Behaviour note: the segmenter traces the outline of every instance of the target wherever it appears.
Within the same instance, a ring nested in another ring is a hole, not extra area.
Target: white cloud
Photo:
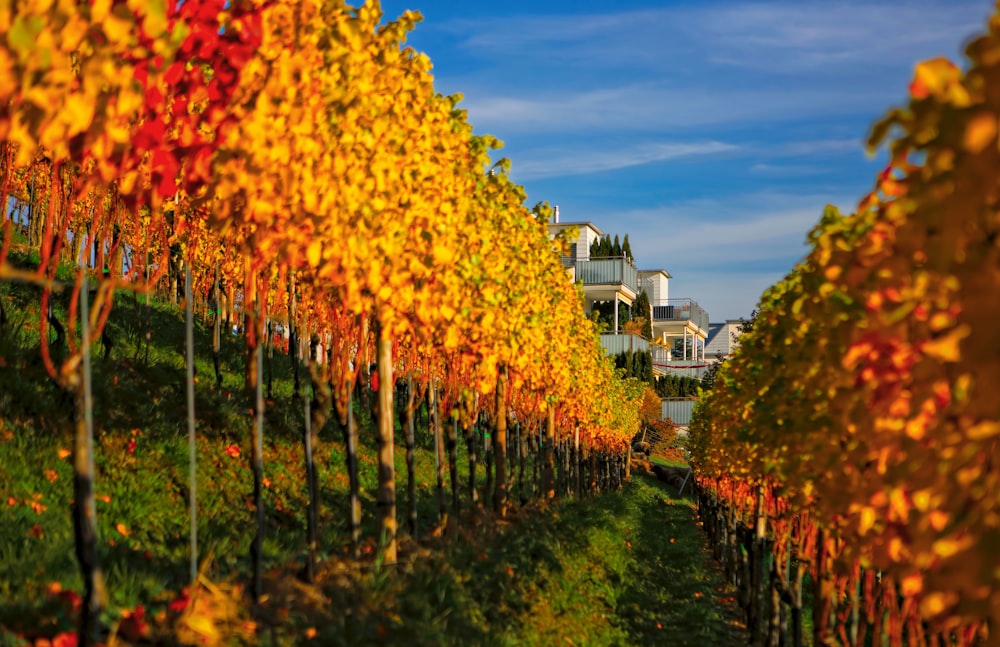
[[[711,321],[716,322],[730,319],[749,318],[750,313],[754,310],[761,296],[766,289],[784,277],[787,272],[776,271],[774,272],[742,272],[738,273],[720,272],[703,272],[691,277],[671,280],[670,293],[671,298],[692,298],[708,313]]]
[[[434,25],[458,39],[463,49],[480,58],[537,60],[543,54],[547,64],[571,64],[579,67],[600,69],[626,63],[637,67],[650,65],[684,67],[692,61],[664,56],[670,54],[685,54],[690,58],[709,58],[720,63],[776,72],[823,68],[860,61],[877,66],[911,63],[915,50],[926,56],[959,54],[959,42],[983,28],[992,6],[982,0],[952,0],[948,2],[844,1],[833,0],[826,2],[750,2],[702,3],[660,9],[565,15],[495,15],[479,20],[458,20]]]
[[[849,66],[864,65],[870,68],[912,64],[914,57],[948,56],[954,58],[961,50],[960,43],[984,27],[990,8],[986,2],[881,2],[835,2],[783,4],[741,3],[690,15],[694,25],[706,32],[715,52],[713,58],[718,63],[762,70],[772,73],[794,73],[819,69],[823,74]]]
[[[463,104],[475,129],[508,140],[514,178],[535,198],[562,202],[568,219],[592,220],[602,228],[631,233],[630,242],[641,267],[662,267],[672,272],[671,295],[697,299],[716,320],[748,315],[763,290],[786,274],[807,250],[803,242],[829,202],[850,210],[858,194],[852,184],[871,170],[862,143],[868,123],[895,103],[903,102],[914,63],[937,55],[959,60],[963,42],[984,28],[993,3],[986,0],[731,0],[723,2],[674,3],[657,9],[620,10],[611,2],[606,11],[580,15],[569,5],[564,15],[545,14],[547,3],[537,3],[532,15],[513,15],[503,3],[481,7],[475,20],[447,21],[446,11],[417,28],[437,39],[457,65],[436,70],[438,90],[463,92]],[[698,162],[710,155],[711,163],[660,179],[639,166],[670,159]],[[586,174],[635,166],[622,183],[596,183]],[[656,205],[667,194],[674,202]]]
[[[755,163],[749,169],[750,173],[762,176],[776,178],[786,178],[810,176],[822,174],[828,170],[823,167],[812,165],[790,165],[762,163]]]
[[[763,90],[705,89],[678,88],[659,83],[644,83],[576,92],[549,92],[531,93],[531,98],[513,97],[482,90],[469,93],[462,104],[477,130],[497,133],[502,137],[509,133],[552,133],[594,130],[601,132],[657,132],[702,126],[820,118],[834,115],[870,113],[868,106],[885,103],[884,91],[860,91],[847,95],[839,88],[776,92]]]
[[[524,151],[519,157],[519,162],[512,166],[512,176],[516,181],[586,174],[631,167],[683,157],[708,155],[738,150],[737,146],[715,141],[689,143],[640,143],[624,147],[604,146],[595,146],[587,148],[571,147],[549,148]]]
[[[694,3],[690,6],[575,15],[504,16],[501,4],[489,18],[435,24],[432,28],[448,32],[470,61],[467,73],[438,79],[446,86],[464,92],[471,123],[502,138],[512,133],[576,132],[586,130],[650,131],[727,124],[749,124],[852,115],[874,116],[903,97],[914,61],[941,55],[959,58],[961,42],[983,27],[990,8],[985,0],[918,1],[906,3],[832,0],[828,2],[756,2]]]
[[[640,268],[666,268],[672,275],[670,293],[672,298],[692,298],[704,307],[714,320],[747,316],[764,290],[781,279],[808,250],[805,244],[806,236],[819,220],[826,204],[835,204],[848,211],[854,203],[849,197],[824,194],[797,194],[764,192],[691,200],[663,207],[626,210],[613,214],[616,233],[631,233],[630,243]],[[588,215],[567,213],[567,218],[587,220]],[[599,226],[608,219],[594,217]]]
[[[670,282],[670,298],[692,298],[707,310],[713,320],[738,318],[749,314],[765,289],[784,277],[808,250],[805,244],[806,236],[819,220],[826,205],[831,203],[849,211],[853,202],[845,196],[761,192],[692,200],[655,208],[623,210],[614,214],[614,232],[609,231],[606,218],[594,218],[597,225],[612,233],[630,233],[630,244],[641,269],[665,268],[673,277]],[[587,215],[566,213],[569,218],[587,220]]]
[[[616,220],[644,233],[633,245],[634,252],[645,264],[651,260],[655,266],[665,264],[672,274],[682,274],[682,268],[707,269],[718,265],[749,264],[789,257],[789,250],[798,247],[800,251],[807,232],[818,220],[825,202],[818,196],[798,198],[795,205],[766,207],[749,204],[750,198],[745,196],[728,196],[726,202],[707,200],[662,209],[625,212],[616,215]]]
[[[846,138],[819,140],[791,141],[785,142],[775,147],[769,147],[770,152],[778,156],[812,156],[817,154],[832,153],[855,152],[860,156],[865,154],[864,141],[860,138]]]

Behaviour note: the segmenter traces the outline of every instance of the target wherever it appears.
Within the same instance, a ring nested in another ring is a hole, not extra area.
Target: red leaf
[[[190,599],[186,591],[182,591],[175,599],[170,602],[168,606],[169,610],[176,612],[183,612],[187,607],[189,605]]]
[[[175,85],[183,78],[185,71],[185,64],[181,61],[176,61],[171,64],[164,76],[164,79],[168,85]]]
[[[194,155],[193,161],[191,165],[191,175],[193,180],[198,181],[206,181],[210,178],[212,154],[213,150],[210,146],[201,146]]]
[[[165,127],[162,121],[158,119],[152,119],[145,122],[138,130],[133,140],[134,146],[141,150],[151,150],[156,148],[162,143],[165,132]]]
[[[188,99],[184,96],[178,95],[174,100],[172,108],[173,114],[178,116],[188,113]]]
[[[74,631],[67,631],[54,636],[51,642],[52,647],[77,647],[78,643],[78,634]]]
[[[177,189],[176,178],[179,166],[177,161],[172,152],[161,148],[153,151],[152,168],[153,180],[158,192],[161,197],[169,197],[174,195]]]
[[[119,632],[122,637],[129,641],[134,642],[147,636],[149,627],[145,620],[145,611],[143,605],[138,605],[132,613],[127,611],[123,614],[123,618],[119,624]]]

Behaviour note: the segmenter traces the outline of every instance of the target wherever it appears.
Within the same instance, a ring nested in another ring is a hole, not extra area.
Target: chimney
[[[557,224],[559,223],[559,207],[557,204],[554,208],[554,223]]]

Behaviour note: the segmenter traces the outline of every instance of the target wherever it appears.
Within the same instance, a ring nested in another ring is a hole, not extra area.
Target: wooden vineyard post
[[[406,428],[406,449],[407,483],[408,525],[411,537],[417,539],[417,524],[418,520],[416,504],[415,448],[415,397],[412,373],[407,374]]]
[[[493,445],[496,476],[493,503],[493,509],[501,518],[506,516],[508,495],[507,486],[507,438],[506,385],[506,370],[502,365],[499,370],[496,391],[496,409],[493,434]]]
[[[74,473],[73,502],[72,507],[76,554],[84,584],[84,593],[79,626],[78,639],[81,645],[93,645],[100,641],[100,614],[106,606],[108,597],[97,546],[96,504],[94,494],[94,482],[95,474],[94,461],[89,312],[89,289],[86,270],[81,261],[80,307],[82,343],[82,358],[77,374],[77,383],[71,386],[76,405],[74,451],[73,455]]]
[[[393,385],[392,342],[387,338],[380,326],[377,342],[377,353],[379,377],[379,387],[377,395],[379,412],[377,442],[378,450],[378,487],[376,497],[376,503],[379,514],[379,526],[382,562],[388,564],[395,564],[397,560],[397,524],[395,490]]]
[[[479,422],[478,417],[476,423],[470,425],[465,431],[465,438],[467,450],[468,462],[468,486],[471,506],[473,509],[477,507],[479,502],[478,492],[476,488],[477,452],[476,446]]]
[[[433,430],[436,480],[436,491],[438,506],[438,519],[439,531],[444,532],[448,522],[448,512],[444,494],[445,489],[444,478],[445,468],[444,451],[438,402],[437,386],[432,383],[430,387],[430,395],[429,404],[431,412],[431,423]]]
[[[198,568],[198,527],[197,504],[197,457],[195,416],[193,304],[190,266],[185,268],[185,343],[187,422],[189,446],[189,487],[190,539],[190,578],[193,585],[196,581]]]
[[[542,496],[546,499],[553,499],[555,495],[554,470],[554,455],[555,413],[554,408],[550,405],[547,410],[547,414],[545,428],[544,443],[542,449]]]

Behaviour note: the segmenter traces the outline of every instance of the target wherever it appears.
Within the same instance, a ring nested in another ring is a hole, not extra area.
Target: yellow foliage
[[[994,332],[1000,317],[996,197],[1000,184],[1000,151],[997,144],[1000,97],[1000,33],[994,30],[971,41],[965,67],[940,58],[917,65],[908,106],[892,111],[873,128],[870,145],[877,145],[890,133],[900,134],[891,144],[892,162],[851,215],[829,208],[809,237],[811,248],[805,260],[762,296],[756,325],[716,377],[716,386],[699,402],[692,425],[691,452],[703,483],[726,482],[738,473],[773,486],[786,514],[805,515],[832,537],[836,574],[854,585],[856,563],[877,570],[915,601],[922,620],[953,627],[1000,623],[1000,571],[986,566],[997,563],[996,539],[1000,534],[1000,475],[995,466],[1000,434],[1000,349]],[[754,514],[745,500],[720,493],[745,514]]]

